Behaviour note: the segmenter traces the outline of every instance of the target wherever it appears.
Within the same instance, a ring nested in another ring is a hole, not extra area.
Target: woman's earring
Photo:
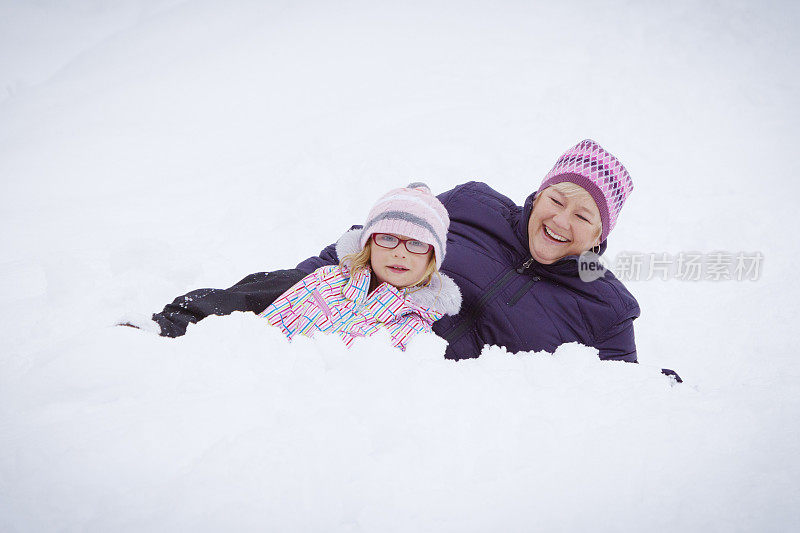
[[[601,245],[597,244],[591,248],[591,250],[595,255],[599,255],[600,251],[600,246]]]

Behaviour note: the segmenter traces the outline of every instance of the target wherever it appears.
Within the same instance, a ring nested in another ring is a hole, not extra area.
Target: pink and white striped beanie
[[[391,233],[406,236],[433,245],[437,270],[441,265],[446,252],[446,239],[450,220],[446,209],[425,184],[416,182],[404,188],[394,189],[379,199],[377,203],[370,210],[360,238],[360,245],[362,250],[373,233]]]
[[[555,183],[571,182],[583,187],[593,198],[601,214],[602,225],[601,242],[605,240],[615,225],[624,202],[633,190],[633,182],[628,172],[620,162],[593,140],[586,139],[564,153],[546,176],[536,194]]]

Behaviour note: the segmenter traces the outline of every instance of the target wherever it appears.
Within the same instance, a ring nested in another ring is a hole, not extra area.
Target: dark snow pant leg
[[[184,335],[188,324],[197,322],[210,315],[228,315],[235,311],[261,312],[288,289],[308,274],[300,270],[292,269],[270,272],[261,272],[249,275],[228,289],[198,289],[178,297],[170,304],[166,305],[160,313],[153,314],[152,319],[161,326],[161,336],[176,337]]]

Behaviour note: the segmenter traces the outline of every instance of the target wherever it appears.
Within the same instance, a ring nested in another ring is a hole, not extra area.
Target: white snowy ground
[[[793,260],[798,242],[799,9],[797,2],[411,2],[0,1],[0,531],[790,531],[800,524],[799,352],[792,330],[800,296]],[[637,185],[610,240],[609,258],[623,252],[762,252],[764,260],[758,281],[628,281],[644,312],[636,324],[641,366],[599,362],[593,349],[568,344],[553,354],[509,354],[491,347],[477,361],[444,361],[442,340],[418,337],[406,354],[391,350],[384,338],[369,339],[347,352],[332,338],[289,343],[251,314],[209,318],[177,341],[111,325],[127,312],[150,313],[191,288],[229,286],[249,273],[293,266],[363,219],[371,202],[389,188],[422,179],[438,192],[475,178],[522,202],[562,151],[585,137],[594,138],[624,160]],[[686,382],[676,387],[658,373],[660,366],[676,369]]]

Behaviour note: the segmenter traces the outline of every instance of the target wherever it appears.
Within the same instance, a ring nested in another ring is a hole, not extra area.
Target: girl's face
[[[380,283],[388,283],[398,288],[403,288],[418,283],[425,272],[433,252],[432,248],[425,254],[410,253],[402,242],[392,249],[386,248],[376,244],[374,240],[371,244],[371,251],[370,264],[373,272]],[[410,239],[406,235],[390,234],[401,239]]]
[[[599,210],[589,194],[569,198],[552,187],[548,187],[541,192],[530,215],[528,226],[529,248],[533,258],[541,264],[551,264],[568,255],[579,255],[598,243],[601,220]]]

